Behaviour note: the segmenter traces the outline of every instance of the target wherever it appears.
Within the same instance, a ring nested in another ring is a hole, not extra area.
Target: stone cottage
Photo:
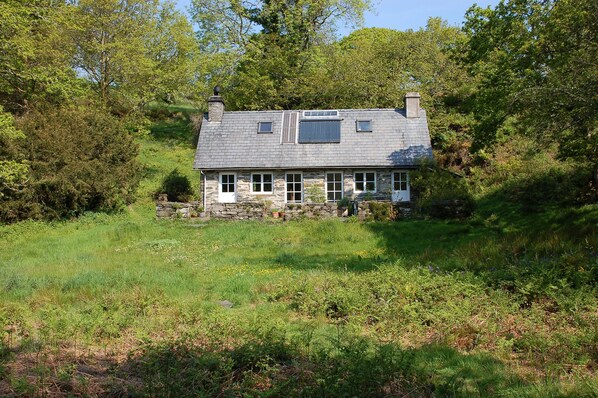
[[[408,92],[405,97],[405,109],[356,109],[249,111],[228,112],[217,88],[208,102],[208,109],[201,126],[193,169],[201,170],[201,185],[202,205],[207,213],[216,217],[235,213],[234,209],[252,207],[268,207],[282,210],[295,208],[299,205],[322,202],[335,203],[346,197],[352,200],[376,200],[408,203],[411,199],[409,172],[418,166],[422,159],[432,157],[432,152],[426,114],[420,107],[420,94]]]

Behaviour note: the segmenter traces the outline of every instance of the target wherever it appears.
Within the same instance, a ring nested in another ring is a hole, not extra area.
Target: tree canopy
[[[114,103],[124,102],[127,108],[145,104],[150,100],[165,97],[176,92],[185,92],[192,82],[195,45],[192,29],[185,17],[175,10],[172,3],[161,4],[158,0],[145,1],[137,0],[118,1],[114,0],[80,0],[74,13],[71,32],[74,48],[73,66],[82,72],[83,76],[92,82],[92,86],[103,102]]]
[[[463,62],[468,68],[471,74],[479,79],[475,96],[476,137],[480,146],[492,145],[514,120],[519,124],[518,130],[532,133],[539,140],[558,142],[561,155],[598,165],[598,63],[598,26],[595,21],[598,16],[598,4],[591,0],[568,0],[556,1],[534,0],[515,0],[507,2],[503,1],[494,9],[471,8],[466,15],[467,21],[464,28],[467,38],[463,46]]]
[[[204,72],[205,79],[202,91],[207,93],[211,87],[217,84],[227,87],[233,100],[228,103],[234,108],[258,109],[290,108],[299,104],[301,94],[298,89],[313,70],[313,65],[317,64],[321,45],[332,42],[334,38],[334,29],[337,23],[360,24],[363,20],[363,12],[371,6],[371,0],[281,0],[247,1],[232,0],[226,1],[194,0],[191,7],[193,18],[199,28],[198,35],[200,44],[205,53],[201,58],[212,67]]]

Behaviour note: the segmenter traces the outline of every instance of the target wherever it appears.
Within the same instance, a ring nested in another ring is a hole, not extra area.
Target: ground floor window
[[[326,193],[328,202],[336,202],[341,200],[343,196],[343,172],[328,172],[326,175]]]
[[[273,175],[270,173],[266,173],[262,174],[251,174],[251,193],[262,193],[271,194],[273,191]]]
[[[362,192],[366,191],[369,192],[376,192],[376,172],[356,172],[354,176],[355,192]]]
[[[286,201],[289,203],[301,203],[303,199],[302,190],[302,173],[286,173]]]

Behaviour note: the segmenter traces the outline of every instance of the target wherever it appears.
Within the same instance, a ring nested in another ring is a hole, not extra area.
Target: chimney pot
[[[220,94],[220,87],[216,86],[214,89],[214,95],[208,99],[208,122],[221,122],[223,117],[224,111],[224,102]]]
[[[420,102],[421,95],[417,92],[408,92],[405,96],[405,110],[407,118],[419,118]]]

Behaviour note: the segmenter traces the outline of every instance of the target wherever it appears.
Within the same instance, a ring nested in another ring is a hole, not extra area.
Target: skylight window
[[[325,117],[323,118],[338,117],[339,115],[338,110],[312,110],[310,111],[304,111],[303,113],[303,117],[308,118],[320,118]]]
[[[258,133],[263,134],[271,133],[273,132],[272,127],[272,122],[259,122],[258,125]]]
[[[356,131],[359,132],[372,132],[372,121],[370,120],[357,120],[356,123]]]
[[[341,120],[301,120],[299,128],[299,135],[298,142],[303,144],[308,143],[339,143],[341,133],[340,124]]]

